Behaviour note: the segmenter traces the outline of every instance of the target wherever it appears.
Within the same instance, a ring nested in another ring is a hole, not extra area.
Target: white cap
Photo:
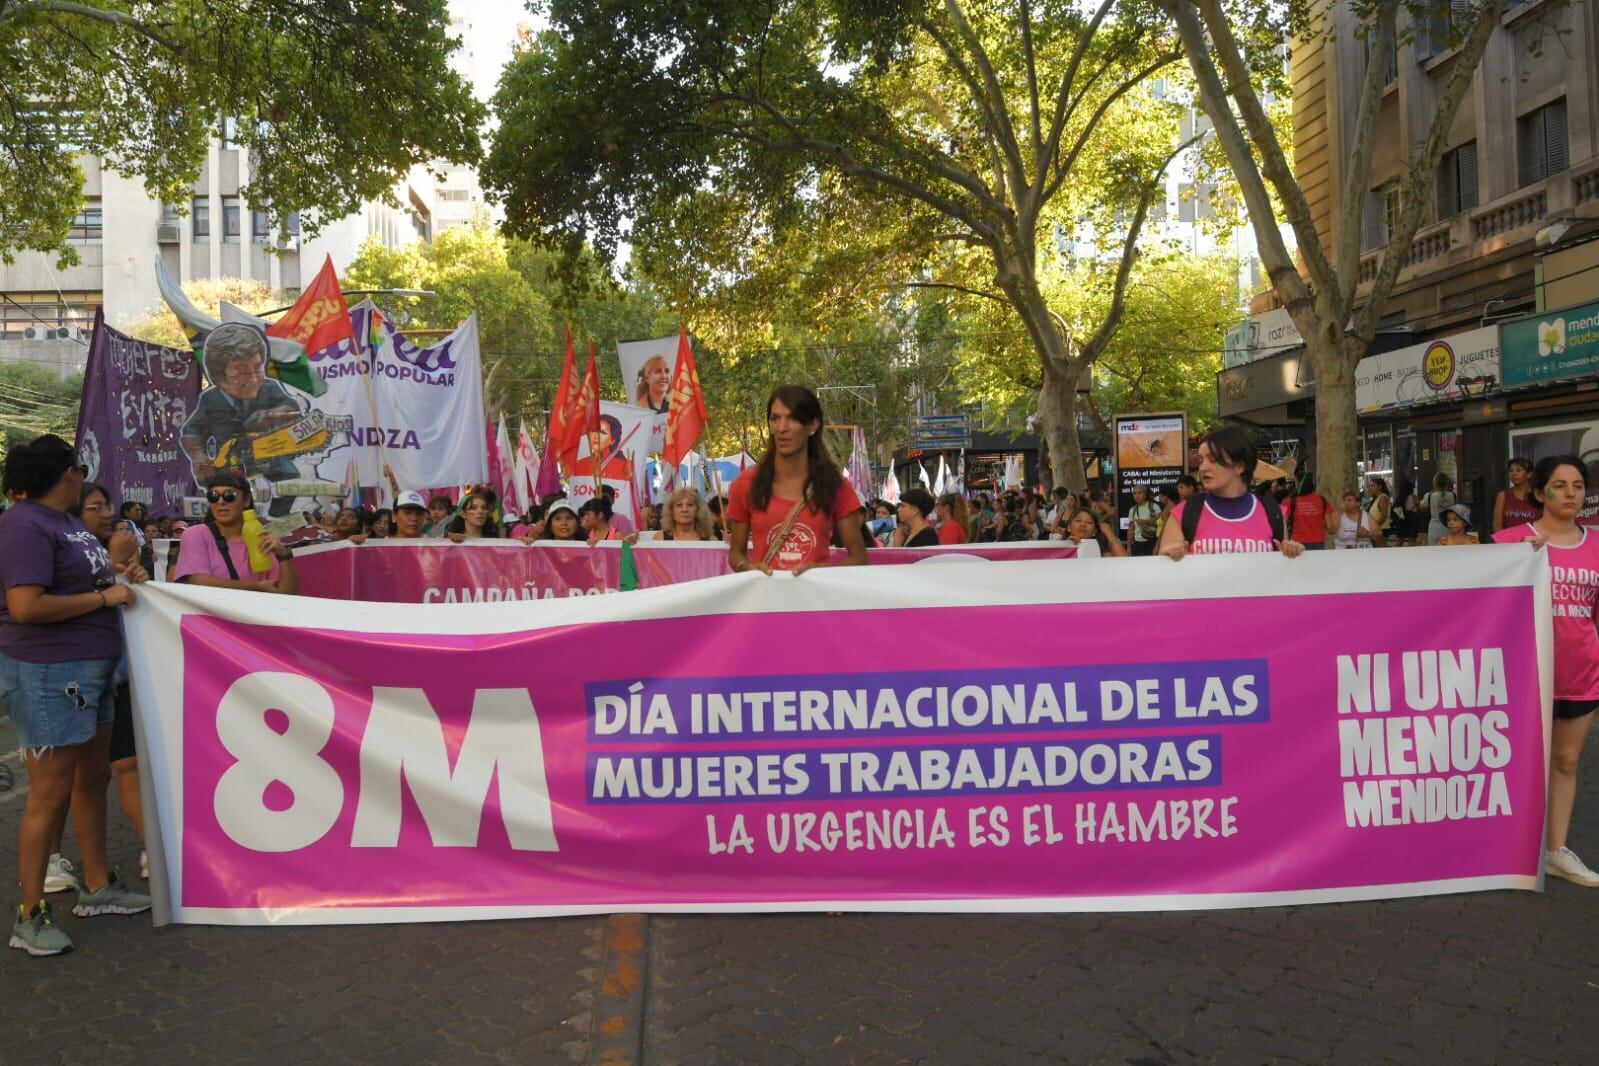
[[[415,491],[407,491],[399,494],[394,505],[395,510],[407,507],[413,507],[426,511],[428,506],[422,495]]]

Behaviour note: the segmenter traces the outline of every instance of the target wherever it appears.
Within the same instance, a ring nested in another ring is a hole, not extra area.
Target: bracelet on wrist
[[[103,589],[97,589],[95,590],[100,599],[100,606],[105,607],[109,606]]]

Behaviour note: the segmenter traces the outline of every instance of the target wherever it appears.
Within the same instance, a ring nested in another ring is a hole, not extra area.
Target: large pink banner
[[[1548,605],[1546,560],[1533,551],[1487,548],[1312,556],[958,565],[817,572],[801,578],[739,575],[616,596],[464,607],[319,603],[315,617],[297,620],[294,600],[209,589],[153,586],[130,616],[133,671],[160,839],[154,844],[164,919],[207,922],[416,920],[636,909],[1140,909],[1308,902],[1539,885],[1547,738]]]
[[[527,546],[518,541],[460,544],[434,540],[412,541],[388,540],[314,547],[295,553],[305,596],[401,603],[500,602],[510,600],[551,599],[618,591],[622,555],[619,544],[566,546],[544,541]],[[631,549],[641,589],[730,574],[725,544],[639,544]],[[916,563],[933,557],[970,556],[994,562],[1073,558],[1077,550],[1070,544],[1042,542],[1035,545],[985,545],[924,549],[875,549],[868,552],[871,565]]]

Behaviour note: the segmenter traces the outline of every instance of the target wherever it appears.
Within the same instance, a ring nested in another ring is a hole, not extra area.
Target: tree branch
[[[1360,259],[1364,209],[1375,139],[1373,135],[1383,96],[1387,52],[1395,38],[1395,22],[1399,0],[1381,0],[1374,14],[1375,23],[1368,35],[1368,62],[1360,94],[1350,154],[1346,169],[1340,216],[1343,224],[1334,261],[1337,281],[1335,292],[1343,318],[1347,316],[1353,300]]]
[[[1401,211],[1365,301],[1356,314],[1351,329],[1357,338],[1369,344],[1375,332],[1375,325],[1396,281],[1420,223],[1436,168],[1457,112],[1508,0],[1483,0],[1470,33],[1455,56],[1449,79],[1437,103],[1427,137],[1418,155],[1412,158],[1406,182],[1401,191]]]
[[[1024,173],[1024,168],[1004,92],[985,49],[967,20],[958,0],[945,0],[945,5],[960,35],[972,53],[983,82],[994,103],[989,113],[1006,160],[1012,200],[1020,208],[1028,185]]]
[[[1152,63],[1136,73],[1110,93],[1100,104],[1083,128],[1066,157],[1056,169],[1054,178],[1048,183],[1040,200],[1040,206],[1052,199],[1059,187],[1071,172],[1077,158],[1085,148],[1104,115],[1121,97],[1160,70],[1181,58],[1181,49],[1160,56]]]
[[[1040,106],[1040,95],[1032,32],[1031,3],[1027,0],[1023,0],[1021,7],[1022,37],[1024,58],[1029,96],[1029,114],[1031,137],[1031,147],[1035,168],[1041,171],[1043,166],[1042,120]]]
[[[1250,81],[1249,71],[1219,0],[1157,0],[1169,10],[1198,8],[1209,36],[1209,50],[1204,61],[1215,70],[1209,55],[1217,57],[1226,79],[1226,94],[1213,101],[1219,107],[1225,107],[1228,98],[1236,105],[1252,144],[1259,153],[1258,167],[1251,155],[1250,167],[1259,170],[1271,183],[1296,234],[1300,253],[1304,258],[1312,283],[1323,290],[1331,291],[1336,282],[1336,275],[1314,223],[1314,216],[1293,174],[1285,153]],[[1274,213],[1260,217],[1276,217]]]
[[[158,26],[125,12],[104,9],[65,0],[26,0],[0,10],[0,23],[32,15],[62,14],[95,20],[130,29],[172,52],[182,51],[178,44],[159,30]]]
[[[972,288],[952,282],[926,281],[924,282],[904,282],[886,286],[883,288],[900,289],[910,288],[927,289],[941,289],[950,290],[973,296],[1008,304],[1008,299],[1001,294]]]
[[[1275,220],[1276,214],[1250,145],[1227,103],[1227,91],[1215,66],[1210,59],[1205,31],[1192,4],[1179,0],[1156,0],[1175,21],[1195,75],[1202,105],[1211,118],[1220,143],[1238,182],[1250,216],[1257,221],[1255,228],[1260,256],[1275,290],[1290,312],[1308,313],[1313,300],[1304,280],[1299,274],[1276,226],[1259,224],[1257,220]]]
[[[1115,0],[1104,0],[1088,23],[1078,41],[1061,81],[1048,137],[1037,161],[1037,173],[1034,181],[1035,199],[1048,199],[1038,195],[1045,187],[1048,164],[1055,157],[1069,117],[1077,104],[1072,99],[1072,93],[1080,66],[1100,25],[1114,5]],[[1097,76],[1089,82],[1097,81]]]

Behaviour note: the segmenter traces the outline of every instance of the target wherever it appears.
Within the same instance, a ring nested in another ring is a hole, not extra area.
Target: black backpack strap
[[[1285,542],[1284,516],[1280,504],[1266,495],[1256,493],[1256,498],[1264,509],[1271,529],[1273,540],[1280,544]]]
[[[1197,530],[1202,510],[1204,506],[1204,498],[1202,494],[1196,493],[1183,503],[1183,513],[1181,519],[1181,527],[1185,547],[1191,545],[1197,534]]]
[[[231,579],[236,581],[240,580],[239,574],[228,550],[226,540],[216,525],[210,522],[205,522],[206,526],[212,533],[218,550],[228,570]]]

